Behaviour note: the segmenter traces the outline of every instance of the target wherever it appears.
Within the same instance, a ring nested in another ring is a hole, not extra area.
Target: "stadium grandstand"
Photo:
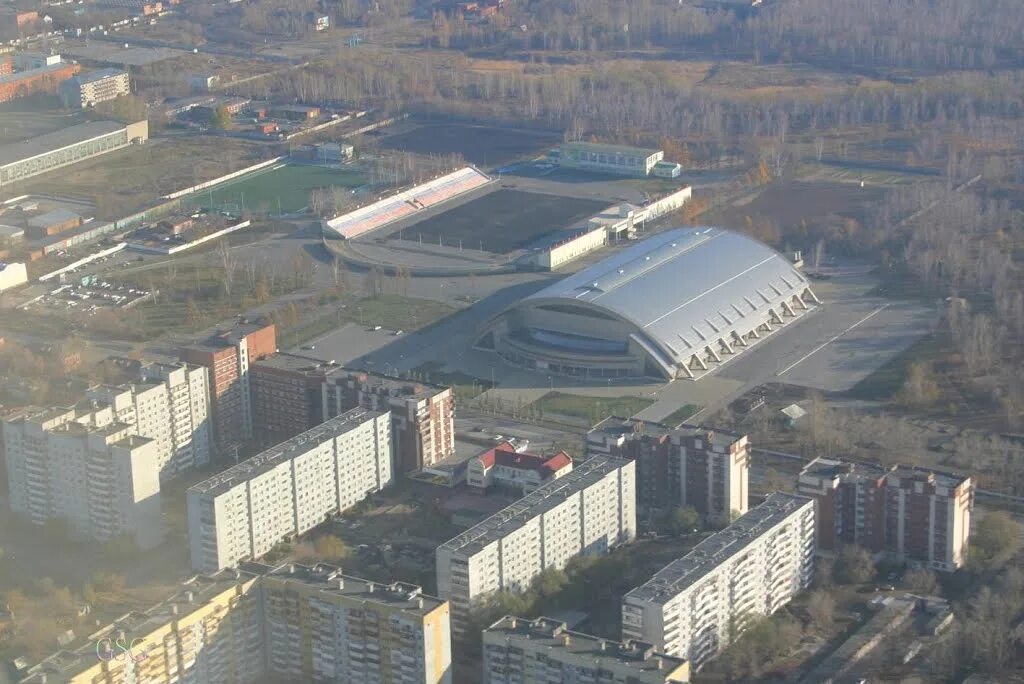
[[[324,222],[325,229],[347,239],[351,239],[383,227],[400,219],[406,218],[426,209],[481,187],[491,182],[491,178],[472,167],[466,167],[417,186],[405,190],[330,220]]]
[[[654,377],[659,378],[699,378],[773,332],[795,320],[820,303],[805,277],[782,256],[767,246],[741,234],[717,228],[679,228],[657,234],[521,300],[485,324],[476,346],[494,351],[516,365],[553,374],[594,378]]]

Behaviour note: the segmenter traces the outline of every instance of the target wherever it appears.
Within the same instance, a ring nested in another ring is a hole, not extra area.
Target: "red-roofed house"
[[[530,493],[546,482],[562,477],[572,471],[572,458],[563,451],[549,457],[517,452],[509,443],[502,443],[469,460],[467,471],[467,485],[482,492],[494,486],[506,491],[513,491],[525,495]]]

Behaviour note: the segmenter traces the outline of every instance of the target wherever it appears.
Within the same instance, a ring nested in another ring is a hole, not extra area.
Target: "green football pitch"
[[[307,165],[296,165],[284,164],[257,171],[195,193],[186,199],[191,206],[217,210],[254,212],[276,214],[297,212],[308,206],[310,192],[318,188],[339,187],[354,188],[365,184],[365,177],[357,171]]]

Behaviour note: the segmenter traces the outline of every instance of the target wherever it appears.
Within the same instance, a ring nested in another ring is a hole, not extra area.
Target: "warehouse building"
[[[77,108],[86,108],[130,93],[129,74],[122,69],[108,68],[77,75],[61,84],[60,93],[65,106]]]
[[[815,545],[815,501],[807,497],[776,493],[723,530],[702,541],[689,553],[666,566],[645,584],[628,592],[622,601],[622,638],[648,641],[674,656],[686,658],[697,669],[716,655],[743,629],[750,618],[772,614],[809,586],[813,574]]]
[[[392,483],[390,429],[388,413],[354,409],[296,437],[263,452],[190,488],[187,493],[188,527],[192,566],[198,571],[213,572],[236,565],[240,561],[260,558],[281,541],[309,531],[334,514],[347,509]]]
[[[81,68],[78,64],[61,62],[58,55],[56,62],[35,68],[0,76],[0,102],[6,102],[37,93],[49,93],[56,94],[61,83],[74,76]]]
[[[76,125],[18,143],[0,145],[0,189],[18,181],[144,141],[148,140],[148,121],[144,120],[131,124],[125,124],[109,121],[96,121]]]
[[[645,177],[651,174],[655,167],[665,157],[662,150],[595,143],[574,142],[563,144],[560,149],[559,160],[560,166],[564,168],[635,177]]]
[[[569,630],[564,622],[542,617],[530,620],[507,615],[483,631],[484,655],[483,684],[531,684],[600,682],[638,684],[682,684],[689,681],[689,663],[684,659],[659,652],[650,644],[638,641],[617,642]]]
[[[27,270],[24,263],[16,262],[4,262],[0,261],[0,293],[14,288],[27,283]]]
[[[527,496],[438,547],[436,554],[438,593],[451,601],[453,634],[460,636],[465,633],[467,616],[475,600],[495,591],[525,591],[536,576],[546,568],[564,568],[571,559],[579,555],[600,555],[634,539],[636,531],[634,464],[620,459],[594,457],[577,466],[569,473],[540,487]]]
[[[762,243],[741,234],[716,228],[680,228],[657,234],[521,300],[485,324],[477,343],[478,348],[491,350],[510,363],[549,374],[591,378],[697,378],[799,317],[819,303],[807,280],[784,257]]]

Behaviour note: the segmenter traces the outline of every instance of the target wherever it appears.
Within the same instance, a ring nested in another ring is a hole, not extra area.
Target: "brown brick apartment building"
[[[390,412],[395,466],[401,472],[415,471],[434,464],[454,453],[454,396],[450,388],[427,385],[346,368],[307,357],[277,352],[252,364],[251,377],[254,435],[265,446],[286,440],[326,420],[357,407]]]
[[[394,465],[398,472],[405,473],[431,466],[454,454],[454,431],[455,399],[451,388],[434,386],[358,371],[346,371],[333,374],[323,385],[324,418],[330,418],[356,407],[390,411],[392,420],[392,446],[394,453]]]
[[[250,374],[251,363],[276,352],[276,330],[273,324],[240,323],[231,330],[217,332],[204,341],[181,349],[180,360],[209,368],[210,374],[211,398],[215,442],[220,456],[232,455],[236,449],[253,439],[253,414],[251,405]]]
[[[920,563],[938,571],[953,571],[963,565],[969,536],[974,487],[972,478],[950,473],[898,466],[887,469],[869,464],[855,464],[819,457],[804,467],[798,479],[798,492],[818,500],[817,531],[819,549],[832,550],[845,543],[856,543],[877,555],[886,554],[898,560]]]
[[[691,506],[705,518],[722,521],[747,511],[749,494],[749,442],[746,435],[694,426],[684,426],[674,429],[655,423],[612,417],[597,425],[587,436],[587,453],[609,455],[634,460],[637,464],[637,492],[640,505],[648,509],[666,509],[678,506]]]

